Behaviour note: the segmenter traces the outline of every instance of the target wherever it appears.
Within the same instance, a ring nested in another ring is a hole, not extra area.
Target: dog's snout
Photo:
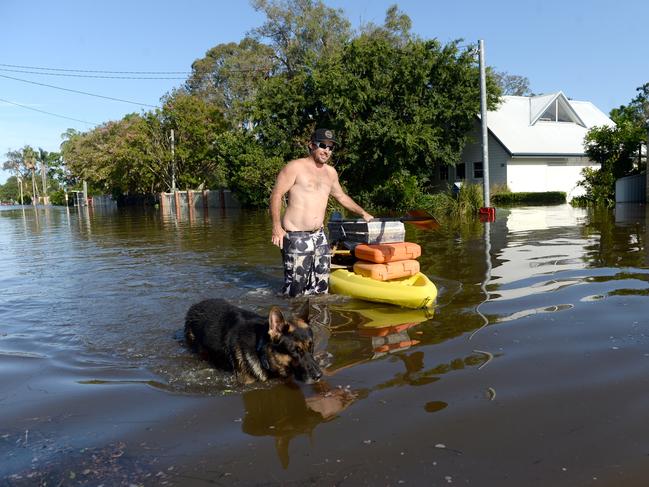
[[[316,382],[319,381],[323,374],[321,368],[320,368],[315,360],[314,359],[310,365],[309,375],[315,383]]]
[[[320,380],[323,374],[321,370],[318,368],[314,371],[313,376],[313,380],[317,382],[318,381]]]

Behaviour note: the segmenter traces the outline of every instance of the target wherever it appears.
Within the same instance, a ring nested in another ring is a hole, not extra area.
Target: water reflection
[[[603,404],[608,389],[594,390],[597,385],[620,385],[614,400],[633,404],[633,391],[642,391],[648,345],[646,309],[649,286],[646,209],[594,212],[561,207],[499,209],[497,221],[490,224],[445,225],[433,232],[407,227],[407,239],[422,245],[421,270],[435,282],[440,292],[434,313],[359,302],[338,295],[309,301],[319,356],[326,372],[325,389],[276,384],[254,390],[237,388],[174,338],[191,303],[217,296],[264,315],[273,304],[291,310],[304,303],[277,295],[283,279],[279,251],[269,243],[270,221],[267,213],[233,210],[188,214],[161,214],[154,209],[30,208],[0,209],[0,287],[0,367],[11,390],[1,396],[7,424],[24,424],[25,404],[31,417],[63,414],[73,401],[94,399],[98,404],[113,401],[116,387],[126,387],[110,420],[131,431],[124,414],[143,388],[154,389],[157,402],[143,413],[173,423],[190,399],[210,403],[204,408],[221,413],[227,402],[229,415],[197,413],[196,423],[212,424],[211,436],[226,435],[233,452],[244,451],[255,436],[274,437],[280,465],[289,466],[289,444],[302,434],[335,452],[349,434],[361,447],[348,446],[350,461],[367,456],[363,441],[370,419],[377,419],[376,434],[393,439],[393,424],[379,424],[384,401],[400,419],[399,442],[418,446],[423,431],[443,428],[448,437],[480,442],[473,431],[461,431],[466,417],[479,418],[486,427],[513,417],[530,435],[512,433],[512,443],[535,449],[526,439],[544,437],[521,412],[534,408],[534,419],[547,413],[534,405],[547,399],[563,404],[562,412],[573,413],[587,428],[610,424],[608,412],[584,420],[582,403],[573,407],[568,391],[591,389],[593,407]],[[161,455],[183,455],[195,436],[179,427],[160,432]],[[83,408],[90,436],[100,437],[107,420],[91,408]],[[557,424],[563,432],[576,425],[555,415],[539,425]],[[510,448],[492,434],[483,446],[485,451]],[[47,396],[34,388],[33,377],[47,377]],[[546,452],[566,438],[556,435],[541,442]],[[384,460],[400,453],[386,443]],[[93,372],[90,363],[104,364],[108,373]],[[61,423],[61,435],[73,435],[73,427]],[[629,415],[629,422],[642,425],[642,416]],[[233,427],[231,418],[245,418]]]
[[[400,308],[392,306],[353,300],[328,300],[319,302],[311,302],[311,324],[315,327],[317,335],[326,337],[326,343],[319,346],[326,347],[325,374],[332,375],[340,370],[382,357],[389,353],[394,353],[416,345],[421,341],[417,338],[424,333],[419,326],[433,325],[432,321],[434,309],[430,308],[417,310]],[[325,341],[320,337],[320,344]]]
[[[291,440],[300,435],[312,436],[314,430],[319,424],[333,420],[359,397],[359,393],[355,393],[348,389],[338,388],[332,388],[324,382],[313,386],[307,393],[295,385],[285,384],[275,385],[267,389],[256,389],[242,393],[245,412],[242,423],[242,431],[248,435],[259,436],[271,436],[275,438],[275,444],[278,457],[283,467],[287,468],[289,464],[289,448]]]

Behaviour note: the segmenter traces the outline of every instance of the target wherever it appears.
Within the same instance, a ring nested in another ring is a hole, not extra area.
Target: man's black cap
[[[319,142],[327,140],[337,143],[333,130],[322,128],[320,128],[315,130],[311,137],[311,142]]]

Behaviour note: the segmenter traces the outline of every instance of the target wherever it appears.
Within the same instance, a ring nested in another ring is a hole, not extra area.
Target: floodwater
[[[242,387],[192,353],[182,342],[183,316],[192,302],[218,296],[264,315],[273,304],[289,312],[303,303],[277,295],[282,279],[279,251],[270,244],[270,222],[266,213],[241,211],[165,215],[158,210],[116,210],[49,208],[1,208],[0,222],[0,485],[314,485],[645,486],[649,475],[649,278],[648,217],[644,206],[629,205],[611,213],[593,214],[565,206],[498,209],[496,222],[428,231],[408,227],[407,239],[422,245],[421,269],[439,286],[438,305],[429,313],[326,296],[309,301],[325,378],[318,386],[278,383]]]

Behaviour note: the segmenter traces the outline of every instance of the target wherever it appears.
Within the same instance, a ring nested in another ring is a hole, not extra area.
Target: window
[[[546,110],[541,116],[539,119],[541,121],[556,121],[556,99]]]
[[[456,166],[456,180],[464,180],[466,177],[466,167],[465,163],[461,163]]]
[[[566,122],[579,123],[564,102],[563,102],[557,97],[550,105],[539,118],[538,121],[553,122]]]
[[[569,112],[566,107],[562,104],[557,103],[557,121],[562,122],[573,122],[573,120]]]
[[[483,179],[484,175],[483,174],[483,163],[481,162],[476,162],[474,163],[473,164],[473,178],[476,179]]]
[[[449,177],[449,173],[448,166],[444,165],[445,166],[440,166],[439,171],[439,180],[442,181],[447,181]]]

